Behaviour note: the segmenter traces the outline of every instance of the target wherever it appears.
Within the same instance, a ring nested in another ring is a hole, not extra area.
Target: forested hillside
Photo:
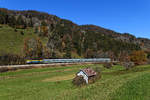
[[[28,10],[30,11],[14,11],[1,8],[0,11],[0,51],[1,55],[4,54],[16,54],[24,57],[30,59],[53,58],[92,58],[105,57],[109,57],[113,59],[118,59],[122,57],[122,55],[127,55],[136,50],[144,50],[148,52],[149,52],[150,46],[150,39],[138,38],[128,33],[118,33],[114,31],[97,26],[93,25],[81,25],[81,26],[76,24],[71,21],[64,19],[62,19],[54,15],[51,15],[46,13],[34,11]]]

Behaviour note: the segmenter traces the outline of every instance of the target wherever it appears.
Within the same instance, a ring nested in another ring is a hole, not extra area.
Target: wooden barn
[[[97,74],[94,70],[90,68],[88,68],[80,70],[77,74],[77,76],[82,76],[88,85],[90,79],[91,79],[97,75]]]

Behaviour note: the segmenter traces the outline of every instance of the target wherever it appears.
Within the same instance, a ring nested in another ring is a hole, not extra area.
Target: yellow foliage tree
[[[147,61],[147,55],[144,51],[140,50],[138,51],[133,51],[130,56],[131,61],[132,61],[136,64],[138,65],[143,64]]]

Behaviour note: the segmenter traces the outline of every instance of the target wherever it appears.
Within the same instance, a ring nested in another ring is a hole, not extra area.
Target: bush
[[[12,65],[25,64],[25,60],[24,57],[20,57],[19,55],[9,54],[4,54],[0,56],[0,65]]]
[[[108,69],[112,68],[112,63],[106,63],[105,62],[104,67]]]
[[[150,64],[150,59],[148,59],[147,62],[147,64]]]
[[[5,72],[7,72],[9,69],[7,67],[3,67],[1,68],[0,69],[0,73]]]
[[[97,74],[101,74],[101,70],[100,67],[95,67],[94,70]]]
[[[119,65],[119,62],[114,62],[111,64],[115,65]]]
[[[97,79],[101,78],[101,71],[100,67],[97,67],[93,70],[97,73],[96,78]]]
[[[97,73],[96,76],[92,77],[89,77],[89,83],[93,83],[100,79],[101,77],[101,71],[100,67],[96,67],[95,69],[94,67],[94,71]]]
[[[22,35],[24,35],[24,32],[22,31],[19,33]]]
[[[123,68],[124,66],[126,70],[130,70],[129,69],[134,67],[135,66],[134,62],[123,62],[122,64]]]
[[[72,80],[73,85],[78,86],[82,86],[86,84],[86,82],[83,78],[82,76],[76,76],[73,80],[73,82]]]
[[[18,32],[18,31],[15,27],[14,32]]]
[[[6,72],[9,71],[15,71],[19,69],[20,68],[12,67],[1,67],[0,69],[0,73]]]

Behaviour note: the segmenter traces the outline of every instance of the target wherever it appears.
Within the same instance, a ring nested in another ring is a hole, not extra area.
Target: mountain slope
[[[84,57],[88,58],[103,57],[118,57],[122,52],[126,52],[128,54],[135,50],[146,50],[150,49],[150,44],[149,46],[150,40],[148,39],[140,38],[136,38],[136,37],[128,33],[121,34],[114,31],[97,26],[93,25],[82,25],[80,26],[68,20],[62,19],[54,15],[51,15],[46,13],[34,11],[28,10],[30,11],[15,11],[2,8],[0,10],[0,24],[5,27],[5,26],[9,26],[9,30],[5,29],[6,28],[1,28],[0,34],[4,33],[3,31],[7,30],[9,32],[5,32],[6,37],[7,35],[10,36],[9,33],[14,33],[13,35],[15,37],[19,37],[14,40],[16,41],[20,41],[20,42],[12,44],[11,43],[14,38],[8,38],[8,41],[2,41],[3,39],[1,41],[2,44],[0,45],[1,49],[0,50],[5,50],[5,48],[9,48],[12,50],[10,47],[14,47],[14,50],[16,53],[21,52],[21,48],[23,51],[23,40],[27,38],[28,36],[32,38],[33,37],[39,37],[43,42],[44,47],[48,53],[45,54],[45,52],[42,48],[42,55],[49,55],[46,57],[51,58],[69,58]],[[22,30],[23,32],[24,33],[18,36],[18,34],[16,31],[15,34],[12,30]],[[32,45],[29,49],[33,49]],[[3,45],[3,42],[7,44]],[[28,44],[31,45],[32,43]],[[8,44],[12,45],[6,45]],[[35,49],[34,52],[36,51]]]

